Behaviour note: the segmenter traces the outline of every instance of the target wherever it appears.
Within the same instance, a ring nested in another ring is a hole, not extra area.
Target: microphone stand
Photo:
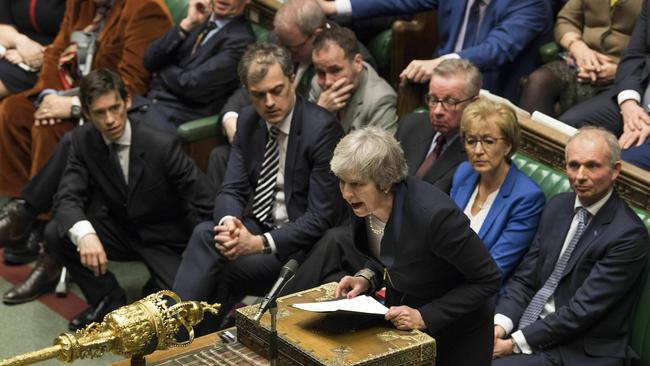
[[[277,366],[278,354],[278,338],[276,324],[278,308],[275,300],[273,300],[270,306],[269,311],[271,319],[271,324],[270,333],[269,344],[270,352],[269,350],[270,366]]]

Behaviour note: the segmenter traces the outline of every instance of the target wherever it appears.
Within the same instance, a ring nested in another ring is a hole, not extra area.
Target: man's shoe
[[[89,307],[71,320],[68,326],[71,331],[75,331],[84,328],[94,322],[101,322],[106,314],[125,305],[126,305],[126,298],[123,292],[121,296],[116,297],[112,297],[109,295],[105,296],[95,307]]]
[[[23,245],[15,246],[6,246],[4,252],[4,261],[9,264],[17,265],[29,263],[34,261],[38,258],[41,248],[42,248],[44,224],[35,224],[33,228],[29,234],[27,239]]]
[[[29,235],[32,225],[36,218],[29,214],[24,200],[14,199],[4,206],[0,215],[0,248],[7,246],[12,246],[17,247],[23,244]]]
[[[62,266],[46,253],[42,253],[38,261],[30,274],[25,281],[15,286],[3,295],[3,303],[10,305],[24,303],[35,299],[43,294],[53,291],[59,279]]]

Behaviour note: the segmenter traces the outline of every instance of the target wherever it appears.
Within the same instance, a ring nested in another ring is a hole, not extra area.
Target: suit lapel
[[[93,127],[94,131],[92,132],[90,140],[93,140],[89,145],[89,147],[91,154],[92,163],[94,163],[98,166],[100,171],[104,174],[111,187],[117,187],[117,190],[124,200],[126,199],[126,185],[122,178],[111,167],[112,165],[109,150],[99,131]]]
[[[540,287],[550,275],[553,270],[558,259],[565,240],[569,230],[574,213],[573,210],[573,205],[575,198],[575,194],[566,195],[566,202],[562,205],[562,209],[554,216],[552,226],[545,234],[546,240],[544,240],[543,245],[547,245],[547,248],[541,247],[542,251],[547,250],[549,254],[545,256],[545,260],[541,269],[543,275],[539,277],[542,281]]]
[[[455,197],[457,202],[462,211],[467,205],[470,198],[477,184],[480,175],[471,168],[467,169],[472,169],[471,173],[463,181],[459,187]]]
[[[494,201],[479,231],[479,237],[483,238],[485,234],[492,226],[495,219],[500,216],[501,211],[507,206],[507,200],[513,190],[516,180],[517,168],[512,164],[511,164],[506,177],[500,188]]]
[[[292,185],[293,181],[292,178],[295,167],[295,162],[298,154],[299,146],[301,141],[302,127],[303,122],[305,119],[302,115],[302,98],[296,94],[295,104],[290,127],[290,133],[288,137],[286,156],[285,155],[284,188],[286,197],[285,202],[288,211],[289,203],[291,198],[293,186]]]
[[[140,129],[137,123],[131,123],[132,131],[132,135],[130,148],[129,165],[128,192],[128,197],[132,197],[135,195],[135,191],[140,181],[146,165],[145,154],[146,153],[144,143],[141,139]]]
[[[445,151],[443,152],[433,165],[429,171],[424,175],[423,180],[430,182],[434,182],[438,180],[450,170],[455,168],[459,163],[465,160],[464,151],[458,135]]]
[[[566,266],[563,276],[569,274],[578,261],[578,260],[592,243],[606,230],[606,226],[611,223],[617,210],[616,207],[618,200],[614,191],[612,195],[605,204],[592,219],[578,242]]]
[[[453,25],[450,30],[450,35],[448,43],[448,50],[444,53],[449,53],[454,51],[455,44],[463,24],[464,17],[469,0],[461,1],[455,0],[457,1],[451,1],[452,5],[450,6],[452,7],[451,14],[449,18],[448,24]]]

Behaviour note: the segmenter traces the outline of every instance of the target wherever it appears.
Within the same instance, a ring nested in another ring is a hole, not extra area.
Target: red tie
[[[445,137],[440,133],[435,140],[436,145],[432,150],[427,156],[416,171],[416,177],[421,178],[428,172],[439,156],[445,143]]]

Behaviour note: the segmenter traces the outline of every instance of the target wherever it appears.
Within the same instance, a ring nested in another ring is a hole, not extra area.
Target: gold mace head
[[[72,334],[62,334],[54,340],[54,346],[5,360],[0,361],[0,366],[9,366],[26,365],[55,357],[64,362],[71,362],[77,359],[102,357],[107,351],[126,356],[143,356],[158,350],[186,346],[194,340],[193,326],[201,322],[206,312],[217,314],[221,305],[194,301],[182,301],[178,295],[171,291],[163,290],[148,296],[138,301],[115,310],[106,315],[101,323],[94,323]],[[177,340],[176,336],[182,326],[187,332],[188,336],[187,340]]]

